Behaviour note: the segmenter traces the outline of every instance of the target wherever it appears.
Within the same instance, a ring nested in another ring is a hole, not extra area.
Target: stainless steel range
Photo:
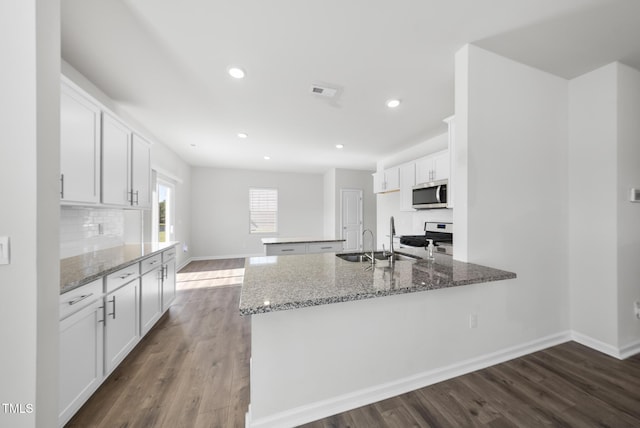
[[[424,229],[425,233],[422,235],[404,235],[400,237],[400,244],[413,247],[426,247],[431,239],[436,247],[440,244],[451,244],[453,241],[453,223],[439,222],[425,222]]]

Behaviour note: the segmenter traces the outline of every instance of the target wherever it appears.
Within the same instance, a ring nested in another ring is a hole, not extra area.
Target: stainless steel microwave
[[[446,208],[448,203],[447,192],[448,180],[442,180],[418,184],[412,188],[412,207],[415,209],[427,209]]]

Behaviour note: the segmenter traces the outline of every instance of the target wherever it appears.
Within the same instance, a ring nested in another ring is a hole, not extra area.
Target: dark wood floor
[[[250,328],[249,319],[237,315],[243,259],[220,261],[193,262],[179,273],[178,296],[169,313],[137,347],[71,421],[69,427],[242,427],[249,400],[249,380]],[[305,425],[309,428],[345,428],[468,427],[640,427],[640,354],[621,362],[572,342],[549,349],[447,381]]]

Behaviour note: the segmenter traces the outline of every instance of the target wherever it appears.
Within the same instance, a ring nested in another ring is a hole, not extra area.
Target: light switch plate
[[[10,254],[9,237],[7,236],[0,236],[0,265],[5,265],[10,264]]]

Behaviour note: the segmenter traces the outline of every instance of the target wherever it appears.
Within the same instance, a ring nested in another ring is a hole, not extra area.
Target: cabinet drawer
[[[343,242],[326,242],[322,243],[308,243],[308,253],[315,253],[334,252],[338,252],[343,250]]]
[[[281,255],[302,254],[306,254],[306,248],[307,244],[303,243],[298,244],[275,244],[267,245],[267,255]]]
[[[121,286],[137,278],[140,274],[139,267],[139,263],[136,263],[111,274],[106,277],[105,290],[106,293],[109,293],[115,290]]]
[[[161,254],[157,254],[140,262],[140,274],[144,274],[149,271],[155,268],[160,266],[162,262],[162,256]]]
[[[59,299],[59,317],[61,320],[87,306],[96,300],[102,297],[103,293],[103,280],[101,278],[75,289],[61,295]]]
[[[175,258],[176,254],[176,251],[175,246],[174,248],[167,250],[162,253],[162,258],[164,263],[165,262],[174,258]]]

